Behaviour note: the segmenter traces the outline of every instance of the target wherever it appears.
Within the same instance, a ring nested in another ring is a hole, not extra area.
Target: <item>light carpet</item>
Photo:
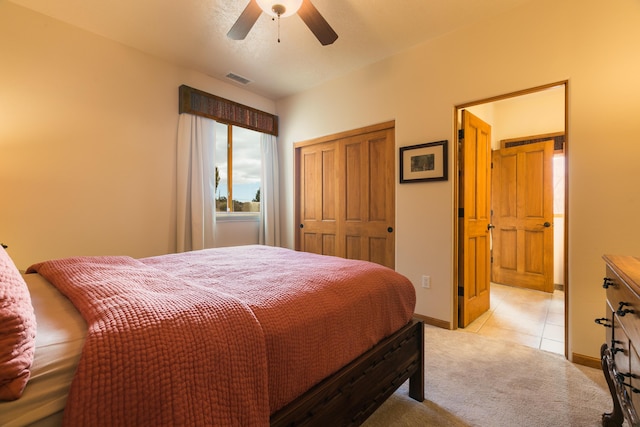
[[[460,330],[451,331],[426,325],[425,334],[425,401],[421,404],[408,397],[408,384],[404,384],[364,423],[365,427],[434,426],[478,426],[482,427],[521,426],[541,427],[546,426],[574,426],[578,427],[601,426],[601,414],[612,410],[612,402],[601,371],[571,363],[559,355]]]

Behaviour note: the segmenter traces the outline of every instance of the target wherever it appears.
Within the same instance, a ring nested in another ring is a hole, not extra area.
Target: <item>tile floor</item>
[[[551,294],[539,291],[524,289],[491,283],[491,302],[490,309],[463,330],[515,342],[535,348],[564,355],[564,292],[556,290]]]

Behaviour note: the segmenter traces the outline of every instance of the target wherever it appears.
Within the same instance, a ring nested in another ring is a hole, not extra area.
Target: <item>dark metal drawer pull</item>
[[[628,313],[634,313],[636,312],[632,309],[624,309],[623,311],[623,307],[628,306],[630,306],[630,303],[621,301],[619,304],[619,306],[616,312],[617,315],[623,317]]]
[[[624,348],[619,347],[615,347],[616,344],[623,344],[621,341],[617,340],[612,340],[612,345],[611,350],[614,355],[618,352],[623,352],[624,354]]]
[[[635,374],[631,373],[620,373],[622,372],[618,373],[618,376],[626,378],[631,378],[636,379],[640,378]]]
[[[613,347],[611,350],[614,355],[618,352],[623,352],[624,354],[624,350],[623,348]]]
[[[606,277],[603,279],[603,283],[602,287],[606,289],[610,286],[614,285],[613,279]]]
[[[610,319],[606,318],[597,318],[596,320],[595,318],[595,323],[599,324],[605,327],[612,327],[610,323],[607,322],[611,322]]]
[[[638,389],[634,387],[630,384],[624,382],[624,378],[627,377],[637,378],[635,375],[631,374],[626,374],[618,373],[617,375],[616,373],[616,378],[620,383],[622,385],[630,388],[630,390],[634,393],[640,393],[640,389]]]

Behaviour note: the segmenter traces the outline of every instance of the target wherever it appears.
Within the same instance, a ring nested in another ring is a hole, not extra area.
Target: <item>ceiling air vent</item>
[[[231,72],[227,74],[226,77],[234,81],[243,85],[245,85],[251,82],[250,80],[246,78]]]

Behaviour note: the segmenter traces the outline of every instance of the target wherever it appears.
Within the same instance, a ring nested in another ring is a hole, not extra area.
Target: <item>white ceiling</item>
[[[172,62],[230,82],[225,76],[231,72],[251,81],[245,89],[274,100],[296,93],[409,48],[426,40],[434,38],[487,17],[498,14],[533,0],[311,0],[340,37],[333,45],[322,46],[297,15],[282,19],[280,25],[281,43],[277,43],[278,31],[277,23],[263,13],[244,41],[233,41],[226,34],[250,0],[11,0],[12,2]]]

